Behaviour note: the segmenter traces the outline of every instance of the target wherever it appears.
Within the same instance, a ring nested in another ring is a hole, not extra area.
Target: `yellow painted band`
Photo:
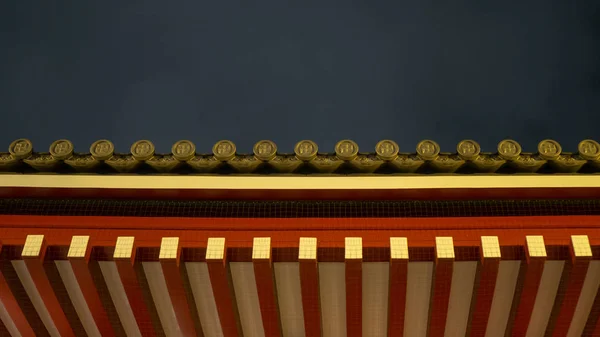
[[[480,189],[513,188],[600,188],[600,175],[476,175],[394,176],[170,176],[166,175],[156,176],[122,175],[107,176],[93,175],[12,174],[1,174],[0,179],[0,188],[13,187],[51,188],[150,189],[177,189],[181,190],[204,189],[229,190],[356,190],[441,189],[474,188]]]

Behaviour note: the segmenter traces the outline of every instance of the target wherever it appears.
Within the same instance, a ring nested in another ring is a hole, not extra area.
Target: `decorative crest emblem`
[[[152,142],[145,140],[141,140],[134,143],[131,147],[130,151],[134,158],[139,161],[144,161],[149,159],[154,156],[155,148]]]
[[[253,152],[257,159],[264,161],[268,161],[273,159],[276,155],[277,151],[277,147],[275,143],[269,140],[261,140],[255,144],[253,148]]]
[[[382,159],[388,161],[394,160],[398,156],[399,148],[398,144],[391,140],[382,140],[376,144],[375,149],[377,155]]]
[[[420,142],[419,142],[416,149],[418,155],[422,158],[426,160],[433,160],[439,155],[440,151],[440,147],[435,141],[429,140],[424,140]]]
[[[172,146],[172,153],[175,159],[179,161],[187,161],[193,158],[195,154],[196,149],[194,144],[190,141],[186,140],[181,140],[177,142]]]
[[[597,160],[600,156],[600,144],[597,142],[593,140],[587,139],[589,140],[584,140],[579,143],[578,147],[578,151],[581,157],[587,160]]]
[[[27,139],[19,139],[12,142],[9,147],[9,151],[11,155],[18,159],[21,159],[29,157],[32,154],[33,150],[33,146],[31,141]]]
[[[549,160],[553,160],[557,159],[560,155],[562,151],[560,144],[556,141],[547,139],[542,141],[538,144],[538,151],[540,156],[544,159]]]
[[[476,142],[472,140],[464,140],[460,142],[459,142],[457,146],[457,151],[460,157],[466,160],[472,160],[476,158],[480,153],[480,145]]]
[[[294,151],[297,158],[303,161],[309,161],[313,159],[317,156],[318,151],[318,147],[316,143],[310,140],[302,140],[295,145]]]
[[[220,161],[226,161],[230,160],[234,158],[236,153],[236,147],[234,143],[228,140],[222,140],[218,142],[213,146],[213,153],[216,159]]]
[[[73,143],[68,140],[62,139],[56,141],[51,144],[49,151],[53,158],[58,160],[62,160],[67,159],[72,156],[74,149]]]
[[[352,160],[357,156],[358,152],[358,145],[354,141],[350,140],[340,140],[335,146],[335,150],[337,157],[343,160],[347,161]]]
[[[113,143],[108,140],[98,140],[91,145],[90,150],[91,155],[97,160],[107,160],[113,156],[114,151],[114,147]]]
[[[503,159],[508,160],[513,160],[517,158],[521,153],[521,147],[519,143],[513,140],[507,139],[501,141],[498,145],[498,153]]]

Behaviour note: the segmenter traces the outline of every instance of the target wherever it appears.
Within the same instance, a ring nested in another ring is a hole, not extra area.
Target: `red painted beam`
[[[312,238],[305,237],[300,238],[299,249],[299,268],[301,288],[302,302],[304,319],[305,333],[305,337],[321,337],[321,310],[320,303],[319,280],[318,264],[317,259],[317,238]]]
[[[113,257],[116,266],[129,303],[140,331],[143,336],[154,337],[158,335],[154,327],[148,306],[145,301],[141,284],[136,270],[134,265],[135,261],[136,251],[135,238],[123,236],[116,238],[116,245]]]
[[[498,237],[494,236],[486,236],[481,238],[481,250],[480,248],[481,263],[479,273],[479,283],[477,288],[477,292],[472,295],[475,296],[475,302],[471,319],[470,332],[470,337],[481,337],[485,336],[490,312],[494,295],[501,256]]]
[[[436,254],[435,263],[434,278],[432,288],[430,312],[429,337],[443,337],[445,331],[452,280],[454,258],[455,258],[453,241],[452,237],[436,237],[436,246],[435,250]]]
[[[74,337],[75,335],[63,310],[54,292],[44,268],[43,265],[46,249],[46,244],[43,235],[28,235],[21,256],[37,290],[53,322],[61,336],[66,337]]]
[[[239,315],[229,268],[227,261],[227,248],[225,238],[209,238],[206,253],[206,261],[213,292],[224,337],[235,337],[243,335],[239,319]]]
[[[592,258],[592,252],[588,237],[583,235],[572,236],[570,248],[571,264],[565,291],[561,302],[554,304],[560,306],[554,325],[554,329],[547,331],[546,335],[551,335],[557,337],[566,336],[572,321],[588,270],[589,264]]]
[[[407,238],[401,237],[390,238],[390,263],[389,276],[390,280],[389,285],[389,297],[388,308],[389,312],[388,321],[388,337],[403,337],[404,333],[404,327],[406,304],[407,278],[409,254]]]
[[[179,237],[166,237],[162,239],[159,258],[166,283],[177,321],[180,329],[183,336],[196,336],[197,332],[195,326],[194,321],[191,315],[191,306],[188,300],[185,289],[179,264],[181,252],[179,245]]]
[[[88,244],[89,240],[89,236],[73,236],[69,250],[68,257],[76,279],[78,283],[86,303],[97,327],[102,336],[116,336],[100,298],[90,270],[89,261],[91,253],[91,246]]]
[[[501,217],[461,217],[439,218],[403,218],[401,222],[396,218],[289,218],[277,219],[253,218],[178,218],[175,223],[172,218],[79,216],[38,216],[16,215],[0,215],[0,227],[38,229],[48,228],[59,229],[68,229],[139,230],[145,231],[152,230],[164,230],[179,231],[183,230],[228,231],[279,231],[348,230],[461,230],[469,229],[482,230],[490,229],[497,230],[522,229],[595,229],[600,221],[600,216],[523,216]],[[70,236],[64,238],[66,246]]]
[[[2,269],[0,269],[0,301],[5,309],[7,314],[10,318],[14,324],[16,329],[21,336],[26,337],[35,337],[36,335],[31,327],[13,294],[2,272]],[[0,245],[0,250],[2,249],[2,245]]]
[[[526,252],[526,259],[520,268],[525,268],[522,289],[520,293],[520,297],[515,299],[518,303],[515,314],[511,333],[513,337],[525,336],[529,325],[542,275],[546,258],[545,242],[542,236],[527,236]]]
[[[271,237],[255,237],[253,240],[252,258],[259,301],[265,335],[267,337],[277,337],[281,336],[281,331],[278,306],[278,302],[276,292],[272,262],[271,241]]]
[[[346,318],[347,336],[352,337],[361,337],[363,333],[362,328],[362,271],[363,249],[362,237],[345,237],[345,274],[346,296]]]

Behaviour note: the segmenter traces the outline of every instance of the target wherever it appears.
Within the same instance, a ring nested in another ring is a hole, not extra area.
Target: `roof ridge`
[[[383,140],[377,143],[373,152],[365,153],[359,152],[358,144],[351,140],[341,140],[336,144],[332,153],[320,153],[317,143],[310,140],[302,140],[295,145],[293,154],[282,154],[277,151],[277,145],[269,140],[261,140],[254,145],[252,154],[238,154],[234,143],[228,140],[222,140],[214,144],[211,154],[198,154],[194,143],[188,140],[181,140],[172,145],[171,154],[156,154],[154,144],[148,140],[140,140],[131,145],[130,153],[115,153],[113,143],[108,140],[98,140],[91,145],[89,153],[74,153],[74,144],[65,138],[52,143],[48,152],[35,152],[32,142],[27,139],[18,139],[10,144],[8,153],[0,153],[0,170],[12,172],[25,172],[29,169],[62,173],[76,172],[117,173],[153,173],[254,173],[258,174],[275,173],[472,173],[592,173],[600,171],[600,143],[587,139],[580,142],[576,153],[565,153],[558,142],[548,139],[539,142],[536,153],[523,153],[519,143],[511,139],[501,140],[495,153],[482,153],[479,144],[473,140],[463,140],[457,144],[456,152],[448,153],[442,152],[439,144],[432,140],[423,140],[417,144],[415,153],[400,153],[398,144],[392,140]]]

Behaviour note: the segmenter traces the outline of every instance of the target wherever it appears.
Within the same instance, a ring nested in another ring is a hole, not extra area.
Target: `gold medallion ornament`
[[[295,154],[297,158],[303,161],[309,161],[313,159],[317,156],[318,151],[318,147],[316,143],[310,140],[302,140],[295,145],[294,150]]]
[[[480,145],[476,142],[472,140],[464,140],[460,142],[459,142],[457,146],[457,152],[462,159],[467,160],[474,160],[480,153]]]
[[[346,161],[353,160],[358,154],[358,145],[354,141],[350,140],[343,140],[338,142],[335,146],[335,152],[338,158]]]
[[[422,158],[426,160],[434,160],[439,155],[440,151],[440,147],[435,141],[429,140],[424,140],[420,142],[419,142],[416,149],[418,155]]]
[[[540,156],[544,159],[549,160],[553,160],[557,159],[560,155],[562,151],[560,144],[556,141],[547,139],[542,141],[538,144],[538,152]]]
[[[583,158],[587,160],[598,160],[600,157],[600,144],[597,142],[593,140],[588,139],[581,141],[578,145],[578,149],[579,155]]]
[[[155,152],[155,148],[152,142],[145,140],[141,140],[134,143],[131,147],[130,151],[134,158],[138,161],[144,161],[149,159],[153,157]]]
[[[190,141],[186,140],[181,140],[177,142],[172,146],[172,150],[173,157],[179,161],[187,161],[191,159],[195,156],[196,149],[194,144]]]
[[[51,144],[49,151],[53,158],[60,160],[64,160],[69,158],[73,155],[74,148],[73,143],[68,140],[62,139],[56,141]]]
[[[29,157],[32,154],[33,150],[33,146],[31,141],[27,139],[19,139],[12,142],[9,147],[9,151],[12,156],[18,159],[21,159]]]
[[[498,145],[498,153],[503,159],[508,160],[513,160],[519,157],[522,151],[521,147],[519,143],[515,141],[510,139],[506,139],[501,141]]]
[[[382,140],[376,144],[375,150],[378,157],[383,160],[390,161],[394,160],[398,157],[399,147],[397,143],[391,140]]]
[[[108,140],[98,140],[91,145],[90,150],[91,155],[97,160],[103,161],[109,159],[113,156],[114,152],[114,146],[112,142]]]
[[[228,161],[234,158],[236,153],[236,147],[234,143],[228,140],[221,140],[214,145],[212,150],[215,158],[220,161]]]
[[[253,152],[256,158],[263,161],[269,161],[276,157],[277,152],[277,148],[276,144],[272,141],[268,140],[261,140],[255,144],[253,148]]]

